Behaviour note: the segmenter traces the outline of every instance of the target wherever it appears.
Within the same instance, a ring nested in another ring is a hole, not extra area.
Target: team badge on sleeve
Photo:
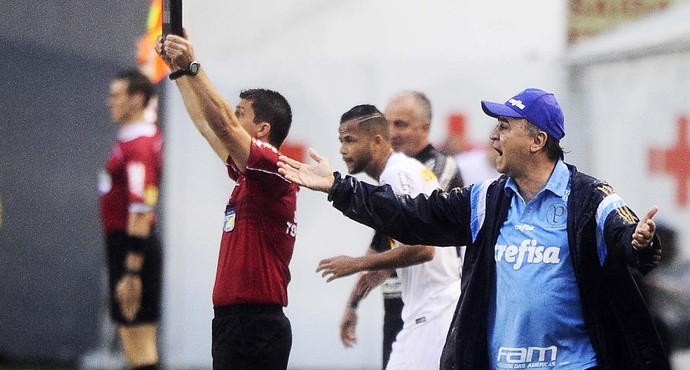
[[[144,201],[147,205],[154,206],[157,204],[158,196],[158,188],[155,186],[147,186],[144,192]]]

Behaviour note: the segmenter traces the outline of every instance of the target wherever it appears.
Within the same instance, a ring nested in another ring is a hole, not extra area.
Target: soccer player
[[[460,291],[457,254],[454,249],[429,246],[406,246],[387,238],[388,250],[380,253],[371,252],[359,257],[339,256],[322,260],[317,268],[328,281],[362,271],[366,271],[358,281],[348,303],[349,308],[355,308],[371,289],[380,284],[390,275],[390,270],[396,268],[400,279],[401,295],[404,305],[401,314],[403,325],[394,342],[386,369],[428,369],[437,367],[446,335]],[[392,149],[389,139],[388,122],[381,112],[372,105],[359,105],[342,115],[339,129],[340,151],[350,174],[363,172],[376,179],[382,184],[389,184],[397,193],[413,195],[430,193],[439,187],[436,177],[431,170],[418,161]],[[341,330],[341,339],[347,347],[355,342],[354,331],[355,321],[348,323],[351,330]],[[381,270],[387,273],[381,275],[369,273],[373,270]]]
[[[456,187],[463,187],[463,181],[459,170],[453,158],[445,155],[436,149],[430,142],[429,137],[432,115],[431,103],[423,92],[407,90],[396,93],[387,103],[384,113],[389,126],[390,144],[394,150],[416,159],[433,171],[439,183],[439,187],[446,191]],[[386,368],[392,349],[393,342],[403,326],[402,312],[404,304],[402,298],[402,286],[396,273],[393,269],[390,277],[381,285],[384,301],[384,315],[382,349],[383,368]],[[359,300],[356,289],[362,283],[356,283],[344,312],[341,322],[341,337],[345,346],[349,347],[356,338],[355,327],[358,319],[357,306],[354,302]],[[377,253],[390,249],[389,238],[377,231],[366,253]],[[381,270],[374,273],[363,275],[359,279],[375,279],[374,275],[386,274],[388,270]],[[458,247],[458,257],[462,257],[462,250]]]

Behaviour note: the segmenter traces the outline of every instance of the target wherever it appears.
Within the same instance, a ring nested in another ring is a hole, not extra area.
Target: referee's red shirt
[[[277,172],[278,151],[270,145],[253,139],[245,173],[239,172],[232,159],[228,157],[228,175],[237,182],[226,207],[215,283],[213,293],[213,305],[216,307],[233,304],[277,304],[288,306],[287,286],[291,278],[289,268],[294,248],[296,224],[296,198],[298,187],[288,181]]]
[[[123,127],[118,134],[118,139],[107,161],[105,170],[99,179],[100,209],[102,225],[105,233],[109,234],[113,232],[126,230],[129,211],[138,212],[145,212],[153,209],[157,202],[160,181],[162,169],[162,137],[156,125],[152,123],[142,121]]]

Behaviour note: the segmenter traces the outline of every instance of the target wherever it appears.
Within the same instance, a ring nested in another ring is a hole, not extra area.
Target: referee
[[[160,315],[161,275],[161,249],[154,231],[155,218],[154,211],[157,201],[162,165],[162,138],[155,121],[146,115],[146,109],[154,94],[154,87],[148,78],[135,69],[119,73],[111,82],[108,103],[111,110],[112,120],[120,126],[117,139],[99,181],[100,204],[101,218],[106,240],[109,277],[111,316],[117,325],[125,356],[133,369],[158,369],[158,355],[156,337],[157,325]]]

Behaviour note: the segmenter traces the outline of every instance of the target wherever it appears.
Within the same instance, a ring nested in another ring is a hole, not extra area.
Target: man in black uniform
[[[463,186],[462,178],[453,157],[445,155],[433,147],[429,140],[430,125],[432,116],[431,103],[424,93],[414,91],[403,91],[394,95],[386,106],[384,114],[389,124],[390,138],[393,149],[418,160],[434,172],[441,187],[446,191],[453,188]],[[359,302],[369,290],[362,290],[363,286],[375,286],[380,280],[387,280],[381,285],[384,297],[383,354],[383,366],[385,370],[392,348],[392,344],[403,325],[401,314],[403,307],[400,283],[394,269],[389,271],[372,271],[361,275],[351,294],[340,325],[341,339],[346,347],[351,347],[356,340],[355,329],[357,318],[356,310]],[[378,253],[391,249],[389,238],[383,234],[376,232],[367,253]]]

